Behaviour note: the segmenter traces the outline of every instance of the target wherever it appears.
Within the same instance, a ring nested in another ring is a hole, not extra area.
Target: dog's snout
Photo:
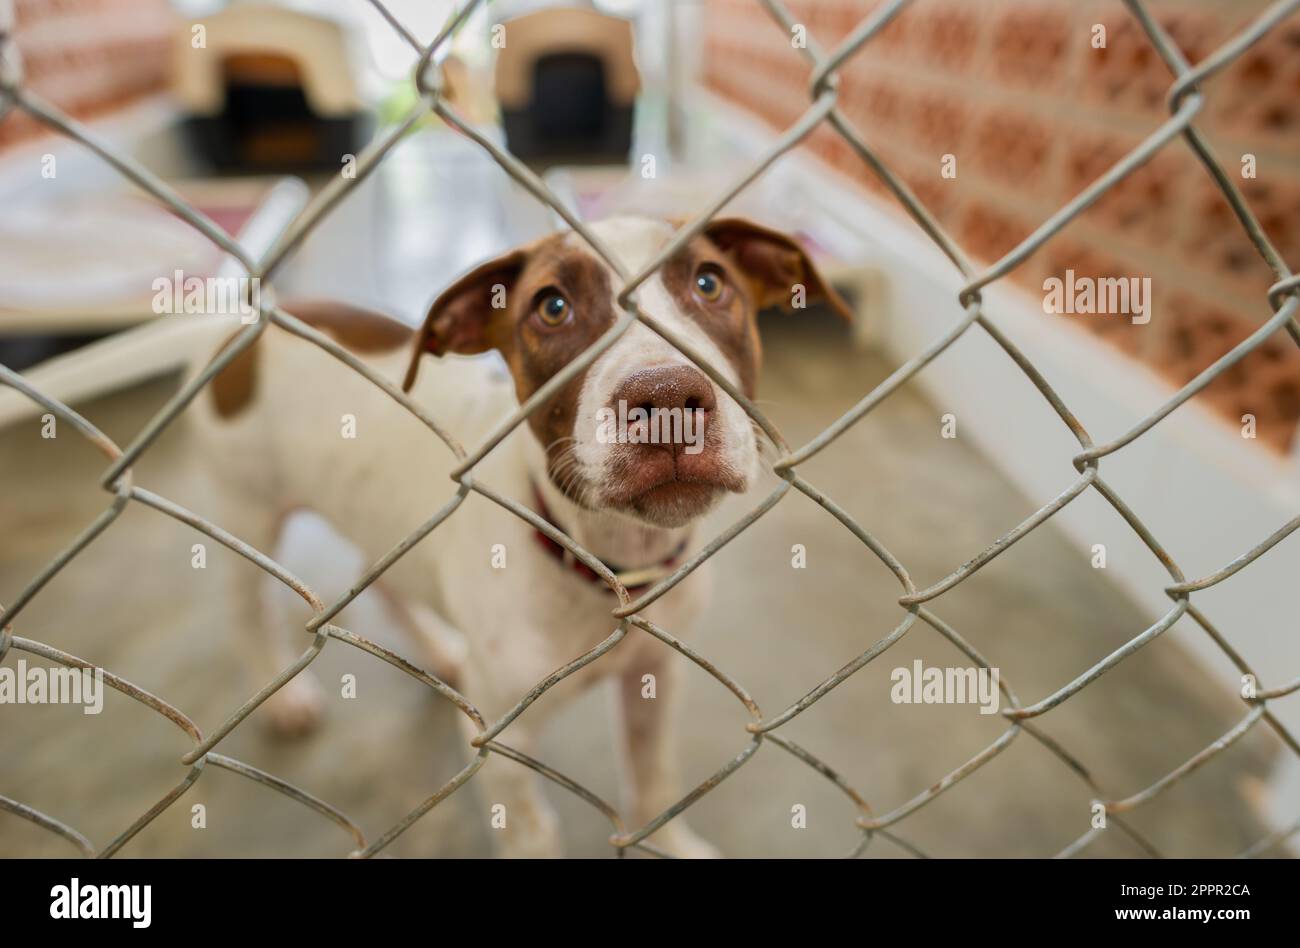
[[[621,402],[629,409],[640,408],[649,413],[653,410],[666,411],[674,410],[711,412],[717,407],[712,383],[702,372],[692,366],[679,366],[646,368],[629,375],[615,390],[613,398],[616,405]]]

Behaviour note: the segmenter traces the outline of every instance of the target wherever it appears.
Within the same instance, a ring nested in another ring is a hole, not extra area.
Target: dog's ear
[[[477,354],[499,346],[508,296],[523,268],[526,258],[525,250],[516,250],[480,265],[458,279],[432,303],[421,328],[415,335],[413,349],[402,389],[409,392],[415,381],[422,356],[426,352],[441,356],[449,352],[461,354]]]
[[[778,306],[788,311],[795,310],[796,288],[802,286],[804,305],[823,302],[844,319],[852,320],[852,311],[843,299],[822,277],[801,245],[791,237],[743,218],[727,218],[712,221],[704,232],[712,242],[729,255],[751,283],[758,308]]]

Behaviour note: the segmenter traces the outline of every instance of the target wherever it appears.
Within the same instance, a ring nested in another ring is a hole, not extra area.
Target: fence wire
[[[1228,732],[1156,782],[1125,796],[1108,795],[1076,756],[1037,728],[1034,720],[1072,697],[1188,615],[1244,675],[1259,677],[1191,598],[1236,574],[1300,527],[1300,515],[1214,573],[1190,581],[1138,516],[1101,476],[1101,461],[1136,440],[1271,336],[1284,330],[1300,346],[1300,277],[1293,275],[1193,123],[1205,103],[1200,84],[1232,63],[1298,7],[1300,0],[1282,0],[1194,67],[1140,0],[1124,3],[1170,71],[1169,120],[992,266],[980,271],[902,181],[883,163],[838,107],[837,72],[913,0],[891,0],[878,6],[835,48],[825,52],[810,35],[802,52],[811,65],[810,106],[735,182],[683,227],[650,263],[631,274],[533,172],[460,117],[444,100],[437,56],[473,11],[491,0],[468,0],[425,45],[378,0],[368,1],[419,56],[414,79],[421,100],[401,122],[370,144],[357,159],[355,178],[333,177],[260,260],[148,170],[97,139],[90,130],[24,87],[11,0],[0,0],[0,120],[16,108],[82,144],[229,253],[268,291],[272,276],[315,226],[376,167],[414,124],[430,110],[482,147],[509,176],[564,219],[624,281],[617,298],[623,314],[606,333],[526,401],[480,445],[468,452],[422,407],[338,344],[276,306],[272,293],[263,291],[259,316],[162,407],[129,446],[122,449],[79,413],[32,387],[22,376],[0,364],[0,381],[72,424],[109,462],[100,484],[113,496],[109,506],[39,572],[0,613],[0,661],[14,649],[72,668],[95,669],[89,661],[13,632],[15,620],[48,583],[135,502],[187,524],[254,563],[303,598],[314,612],[304,629],[313,639],[302,655],[206,736],[178,707],[109,672],[103,681],[171,721],[194,742],[178,762],[188,768],[173,788],[107,844],[98,847],[67,823],[2,795],[0,807],[62,837],[87,856],[111,857],[188,790],[210,765],[238,773],[309,807],[352,836],[351,856],[373,856],[473,777],[491,753],[535,771],[582,799],[610,821],[610,844],[621,857],[631,848],[666,856],[647,838],[745,765],[767,743],[780,748],[825,777],[849,799],[856,813],[847,855],[860,856],[878,835],[917,857],[925,855],[895,831],[903,820],[997,757],[1023,733],[1042,744],[1085,783],[1115,826],[1151,857],[1161,852],[1123,817],[1217,757],[1262,721],[1299,757],[1300,745],[1269,709],[1269,702],[1300,690],[1300,678],[1243,699],[1247,712]],[[679,336],[638,306],[635,291],[752,181],[824,123],[834,129],[873,171],[966,280],[957,298],[962,318],[809,442],[794,449],[760,410]],[[1025,705],[1002,677],[1007,729],[993,742],[934,784],[888,812],[879,813],[833,768],[777,731],[923,623],[984,669],[990,662],[932,609],[931,605],[1091,488],[1123,517],[1170,576],[1168,613],[1057,691]],[[276,325],[329,353],[380,388],[439,437],[459,461],[451,475],[457,487],[445,506],[369,569],[346,595],[328,604],[279,563],[203,517],[135,484],[132,466],[213,377],[272,325]],[[1123,179],[1180,136],[1199,159],[1277,280],[1264,292],[1271,314],[1257,330],[1125,431],[1099,445],[1021,350],[983,312],[981,289],[1009,273]],[[475,465],[552,395],[619,339],[635,322],[646,326],[680,350],[745,410],[778,451],[774,467],[782,482],[761,503],[636,599],[604,564],[526,507],[473,479]],[[975,326],[990,337],[1045,398],[1080,445],[1072,460],[1078,475],[1059,495],[950,574],[921,589],[880,540],[797,471],[800,465],[824,449]],[[332,622],[339,612],[415,544],[449,518],[472,491],[490,499],[558,542],[598,574],[618,598],[611,635],[540,682],[499,720],[487,722],[467,697],[396,653]],[[810,497],[863,543],[895,575],[901,589],[898,625],[787,708],[766,714],[740,682],[640,613],[789,494],[792,488]],[[472,761],[398,822],[371,839],[344,812],[286,781],[214,750],[257,707],[335,642],[344,643],[393,665],[449,701],[475,724]],[[738,752],[704,781],[644,826],[628,826],[617,809],[578,782],[499,741],[511,722],[552,686],[618,646],[630,633],[651,635],[700,667],[734,695],[750,715]],[[797,22],[781,0],[756,0],[788,36]],[[1241,852],[1253,857],[1300,831],[1300,819]],[[1056,854],[1065,858],[1082,852],[1104,831],[1092,828]]]

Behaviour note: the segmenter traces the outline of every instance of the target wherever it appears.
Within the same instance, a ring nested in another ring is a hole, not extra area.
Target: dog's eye
[[[571,307],[567,299],[557,292],[543,292],[539,299],[535,310],[542,322],[549,326],[558,326],[565,322],[571,312]]]
[[[721,298],[725,285],[721,272],[715,267],[707,265],[698,270],[695,276],[695,290],[702,299],[709,302],[715,302]]]

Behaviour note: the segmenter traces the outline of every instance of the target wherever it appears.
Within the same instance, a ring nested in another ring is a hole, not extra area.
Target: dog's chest
[[[629,622],[623,636],[616,636],[622,622],[611,614],[619,602],[603,583],[593,582],[547,551],[529,526],[505,512],[476,506],[483,519],[469,516],[456,525],[465,531],[461,557],[441,557],[445,606],[464,633],[477,657],[501,674],[537,680],[605,645],[609,649],[573,676],[580,681],[643,666],[667,654],[669,648]],[[707,596],[709,580],[707,570],[694,572],[640,614],[675,636],[685,637]],[[471,557],[462,554],[477,547],[480,555]]]

